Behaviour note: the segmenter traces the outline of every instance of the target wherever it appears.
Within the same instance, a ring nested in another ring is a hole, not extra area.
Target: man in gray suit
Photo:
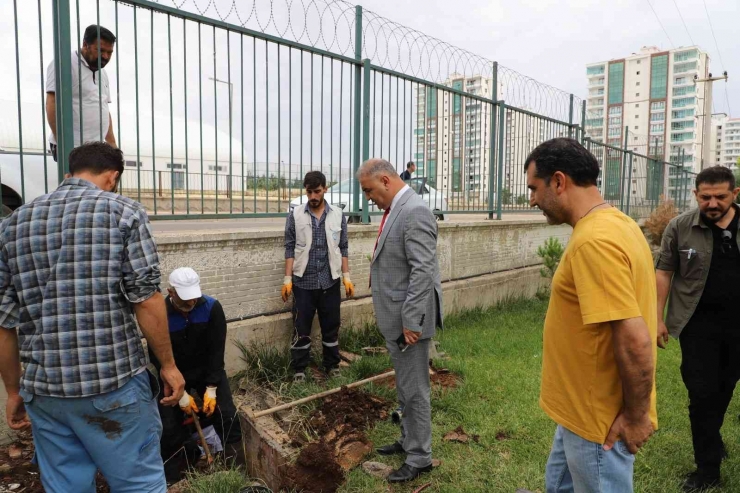
[[[396,372],[396,385],[399,402],[403,410],[400,439],[396,443],[379,448],[378,453],[388,455],[405,453],[407,457],[404,465],[388,477],[389,483],[410,481],[432,469],[431,443],[432,439],[429,368],[429,345],[437,327],[442,327],[442,304],[440,276],[436,252],[437,226],[434,215],[422,198],[406,185],[389,162],[379,159],[371,159],[363,164],[358,173],[358,179],[366,198],[385,210],[373,254],[370,277],[374,308],[379,329],[384,337]]]

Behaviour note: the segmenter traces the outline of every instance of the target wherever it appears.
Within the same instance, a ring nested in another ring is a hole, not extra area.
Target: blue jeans
[[[113,392],[85,398],[59,398],[36,395],[21,391],[27,412],[31,420],[37,461],[40,467],[42,483],[47,493],[95,493],[95,470],[100,470],[114,493],[165,493],[167,488],[159,446],[162,429],[156,401],[157,392],[153,391],[150,383],[149,372],[145,371],[131,378],[125,385]]]
[[[557,426],[553,445],[546,468],[546,493],[633,493],[633,474],[634,458],[622,441],[618,441],[610,451],[604,451],[602,445],[585,440],[561,426]]]

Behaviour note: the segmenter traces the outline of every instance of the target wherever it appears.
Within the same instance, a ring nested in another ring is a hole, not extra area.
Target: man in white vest
[[[285,231],[285,275],[281,295],[285,303],[292,293],[294,298],[293,317],[295,330],[291,350],[292,367],[295,373],[294,381],[301,382],[305,380],[305,369],[310,361],[311,339],[311,329],[314,316],[317,312],[321,328],[323,351],[323,367],[330,377],[338,376],[340,362],[338,336],[340,324],[340,277],[348,298],[354,296],[354,287],[350,279],[348,255],[347,222],[340,208],[325,202],[326,178],[320,171],[309,171],[304,179],[307,202],[297,206],[288,214]]]

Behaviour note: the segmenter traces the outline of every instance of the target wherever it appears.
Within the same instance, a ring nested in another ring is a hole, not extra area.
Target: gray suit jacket
[[[437,225],[434,215],[419,195],[410,190],[403,195],[389,214],[371,264],[372,296],[378,326],[385,339],[393,342],[401,336],[403,328],[422,333],[421,340],[435,336],[436,327],[442,327],[442,299],[441,280],[436,252],[437,238]]]

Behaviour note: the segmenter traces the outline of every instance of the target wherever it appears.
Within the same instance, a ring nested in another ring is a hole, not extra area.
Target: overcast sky
[[[715,82],[714,111],[740,116],[740,39],[737,33],[740,19],[739,0],[704,0],[686,0],[522,0],[454,0],[363,0],[363,5],[367,10],[481,56],[547,84],[582,97],[587,94],[585,64],[627,56],[647,45],[667,49],[695,43],[710,54],[713,75],[729,71],[730,82]],[[151,95],[150,13],[139,8],[138,26],[140,103],[142,116],[150,115],[153,103],[155,115],[165,115],[165,121],[156,123],[157,132],[169,134],[167,16],[155,15],[154,67],[156,79],[154,104]],[[37,1],[18,1],[21,77],[21,99],[39,107],[30,111],[33,122],[40,120],[41,70]],[[287,0],[178,0],[176,4],[193,11],[209,6],[205,15],[227,17],[228,22],[258,29],[256,22],[287,16]],[[276,96],[266,100],[258,91],[255,103],[252,91],[265,87],[265,70],[260,70],[265,44],[257,45],[257,73],[251,82],[251,41],[245,46],[245,103],[241,105],[240,87],[235,84],[234,106],[245,106],[246,136],[253,132],[249,125],[256,124],[257,140],[262,139],[263,121],[253,121],[253,112],[278,114]],[[114,101],[119,94],[124,120],[133,114],[133,25],[132,8],[120,5],[118,58],[121,65],[121,88],[118,92],[113,62],[107,67],[113,81]],[[186,51],[182,49],[182,21],[172,21],[174,82],[174,118],[183,117],[182,59],[188,58],[188,80],[198,80],[196,43],[197,26],[189,26]],[[0,41],[5,49],[0,54],[0,64],[6,68],[0,78],[0,100],[16,101],[15,44],[12,14],[0,16]],[[285,36],[306,43],[317,32],[299,35],[306,20],[302,5],[326,5],[320,1],[314,4],[293,0],[290,15],[295,34],[289,33]],[[42,1],[43,71],[53,56],[50,2]],[[223,84],[217,97],[218,124],[220,129],[227,127],[228,97]],[[204,30],[203,49],[204,79],[213,72],[211,34]],[[101,24],[115,30],[113,1],[100,0]],[[95,0],[80,0],[82,28],[95,21]],[[337,37],[342,45],[338,50],[352,56],[348,22],[340,22]],[[220,52],[216,76],[226,79],[225,36],[220,33],[217,40]],[[213,118],[213,85],[204,88],[207,102],[202,119]],[[193,82],[189,82],[189,119],[196,115],[191,105],[196,105]],[[304,116],[305,128],[318,128],[320,115]],[[276,81],[275,51],[271,53],[270,84]],[[4,14],[11,14],[14,0],[0,0]],[[0,127],[18,127],[10,114],[0,122]],[[342,98],[344,117],[348,119],[349,93]],[[327,14],[323,24],[327,33],[335,24]],[[285,114],[287,92],[283,86],[281,114]],[[232,58],[232,78],[238,77],[238,64]],[[716,34],[716,46],[707,16],[707,10]],[[283,54],[281,65],[285,77],[287,55]],[[309,13],[308,23],[317,24],[315,14]],[[347,4],[347,19],[352,19],[351,4]],[[159,0],[162,5],[173,5],[173,0]],[[269,140],[275,139],[275,130],[270,130]],[[239,122],[241,116],[235,112],[234,119]],[[24,117],[24,133],[29,119]],[[77,31],[73,15],[72,30]],[[349,157],[348,147],[341,152]],[[297,119],[296,113],[285,120]],[[342,12],[336,5],[332,12]],[[333,117],[338,120],[338,108]]]

